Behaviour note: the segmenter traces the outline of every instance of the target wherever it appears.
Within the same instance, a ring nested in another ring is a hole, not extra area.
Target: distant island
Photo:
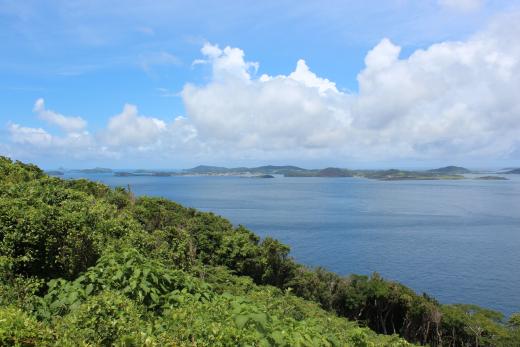
[[[388,170],[355,170],[333,167],[329,167],[322,169],[306,169],[294,166],[276,166],[270,165],[250,168],[244,167],[231,168],[207,166],[202,165],[186,170],[178,174],[185,175],[225,175],[232,176],[255,175],[280,175],[286,177],[357,177],[389,181],[396,180],[430,180],[463,179],[465,178],[462,174],[470,173],[471,171],[463,167],[451,166],[425,171],[412,171],[392,169]]]
[[[466,178],[463,174],[471,173],[471,171],[463,167],[449,166],[430,170],[414,171],[393,169],[387,170],[355,170],[333,167],[329,167],[322,169],[305,169],[300,167],[287,165],[283,166],[276,166],[272,165],[255,167],[241,167],[229,168],[217,166],[200,165],[192,168],[179,171],[157,171],[151,170],[119,171],[114,172],[114,175],[119,177],[138,176],[159,176],[163,177],[174,176],[233,176],[263,178],[275,178],[275,176],[292,177],[355,177],[387,181],[406,180],[457,180]]]
[[[471,173],[471,171],[463,167],[453,166],[448,166],[444,167],[430,170],[427,170],[432,173],[443,174],[451,175],[456,174],[466,174]]]
[[[138,170],[136,171],[129,172],[123,171],[125,172],[118,171],[114,172],[114,176],[119,177],[140,176],[147,176],[166,177],[178,175],[178,173],[171,172],[153,171]]]
[[[464,167],[452,165],[433,169],[417,170],[385,169],[351,169],[335,167],[328,167],[321,169],[310,169],[289,165],[270,165],[254,167],[227,167],[204,165],[200,165],[192,168],[181,170],[153,170],[141,169],[120,171],[99,167],[88,169],[67,170],[63,169],[46,171],[51,176],[61,176],[68,172],[72,172],[88,174],[104,174],[111,173],[117,177],[151,176],[156,177],[187,176],[229,176],[259,178],[294,177],[316,177],[329,178],[351,177],[371,179],[385,181],[421,180],[459,180],[463,179],[488,180],[509,180],[505,177],[491,174],[478,177],[467,177],[466,174],[478,174],[478,171],[472,171]],[[507,168],[495,172],[499,174],[520,174],[520,168]]]
[[[491,176],[485,176],[477,177],[474,179],[481,180],[508,180],[507,178],[500,176],[495,176],[489,175]]]
[[[252,178],[257,178],[266,179],[275,178],[275,176],[267,174],[262,175],[252,176]]]
[[[73,171],[83,173],[90,174],[109,173],[111,173],[113,172],[113,170],[109,168],[105,168],[97,167],[96,168],[88,169],[84,169],[75,170]]]

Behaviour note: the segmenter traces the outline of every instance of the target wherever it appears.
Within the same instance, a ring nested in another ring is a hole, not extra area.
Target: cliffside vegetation
[[[262,240],[242,226],[235,227],[227,220],[211,213],[200,212],[161,198],[137,197],[124,188],[111,189],[104,185],[84,180],[64,180],[46,175],[39,168],[0,157],[0,345],[35,346],[184,346],[407,346],[411,343],[452,346],[520,346],[520,315],[514,315],[506,322],[500,313],[469,305],[442,305],[425,294],[419,295],[401,284],[383,279],[378,275],[341,277],[323,269],[310,269],[293,261],[289,256],[289,248],[270,237]]]

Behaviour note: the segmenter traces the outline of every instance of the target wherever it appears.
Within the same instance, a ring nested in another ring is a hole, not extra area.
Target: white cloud
[[[19,124],[9,124],[8,128],[11,138],[12,142],[19,144],[27,144],[41,147],[45,147],[49,146],[52,142],[52,136],[43,129],[41,128],[33,128],[20,126]]]
[[[198,158],[202,161],[217,158],[271,160],[279,158],[333,160],[363,159],[367,160],[420,159],[448,160],[484,158],[511,158],[520,154],[520,105],[517,94],[520,83],[520,17],[517,13],[497,18],[486,30],[464,41],[442,42],[401,57],[401,47],[386,38],[367,53],[363,70],[358,75],[358,92],[346,92],[338,89],[332,80],[319,76],[311,70],[304,60],[298,60],[294,70],[286,75],[256,75],[259,63],[246,61],[242,49],[229,47],[222,48],[208,43],[202,47],[203,62],[211,67],[211,79],[204,85],[186,84],[181,93],[187,114],[170,122],[138,114],[137,106],[125,105],[121,113],[110,118],[105,129],[90,136],[81,122],[72,122],[73,117],[66,117],[45,109],[43,100],[37,102],[35,108],[40,116],[68,131],[64,137],[57,137],[40,128],[27,128],[13,123],[9,129],[13,143],[49,151],[53,148],[74,148],[75,152],[90,156],[99,151],[106,156],[132,157],[146,155],[155,158]]]
[[[246,62],[244,59],[244,51],[238,48],[233,48],[228,46],[221,50],[217,45],[207,43],[202,46],[201,52],[207,59],[198,59],[194,61],[194,65],[208,63],[212,64],[213,79],[217,81],[222,81],[238,80],[247,81],[251,78],[250,71],[256,72],[259,65],[257,62]]]
[[[166,122],[155,118],[139,116],[137,106],[126,104],[123,109],[122,113],[110,118],[106,129],[101,137],[104,144],[115,147],[124,146],[145,146],[150,145],[160,140],[160,136],[167,130]]]
[[[39,98],[35,103],[33,110],[38,116],[41,119],[46,121],[59,127],[66,132],[79,132],[84,130],[87,125],[86,121],[80,117],[68,117],[45,108],[45,102],[43,98]]]
[[[378,71],[387,68],[393,64],[398,60],[401,49],[401,47],[394,45],[388,38],[384,38],[378,45],[368,52],[365,58],[365,64],[366,68],[374,71]]]
[[[203,87],[187,85],[182,93],[188,117],[198,131],[201,139],[215,144],[215,148],[229,148],[229,143],[234,150],[250,149],[282,150],[287,148],[316,147],[325,147],[339,142],[343,134],[339,132],[345,119],[342,95],[323,95],[315,85],[308,86],[289,77],[278,76],[264,81],[247,79],[243,80],[230,79],[225,81],[220,80]]]
[[[318,77],[315,73],[311,72],[305,61],[303,59],[299,59],[295,71],[291,73],[288,77],[308,87],[318,88],[319,93],[322,95],[329,91],[332,92],[338,92],[335,83],[323,78]]]
[[[68,133],[63,136],[54,136],[41,128],[34,128],[21,126],[18,124],[11,123],[8,127],[8,131],[10,135],[11,142],[16,145],[16,150],[21,150],[25,149],[32,153],[36,153],[47,156],[56,154],[65,155],[68,157],[83,157],[89,154],[97,154],[96,143],[87,132],[81,133]]]
[[[243,50],[228,47],[223,50],[208,44],[202,50],[213,67],[213,80],[204,86],[186,85],[182,94],[188,117],[199,132],[200,140],[212,143],[214,148],[231,148],[236,151],[260,150],[279,151],[290,149],[294,153],[320,149],[346,157],[385,158],[437,158],[463,156],[506,156],[518,151],[520,130],[520,105],[514,92],[520,88],[520,18],[516,15],[498,19],[485,31],[462,42],[444,42],[414,52],[407,58],[399,58],[401,48],[385,38],[366,55],[365,67],[358,75],[359,93],[339,92],[334,83],[313,73],[303,60],[298,61],[295,71],[288,75],[252,77],[249,73],[251,63],[245,61]]]
[[[453,10],[463,12],[469,12],[474,11],[480,9],[483,4],[483,0],[437,0],[440,6],[449,10]]]
[[[11,143],[4,144],[0,143],[2,152],[13,153],[27,157],[30,153],[32,158],[40,156],[50,157],[85,158],[97,159],[108,158],[116,159],[139,156],[149,160],[151,154],[156,161],[159,157],[167,160],[179,153],[190,153],[186,155],[193,156],[193,152],[208,153],[208,148],[197,139],[197,129],[184,117],[176,117],[170,124],[156,118],[139,115],[137,107],[133,105],[125,104],[121,113],[110,118],[105,128],[92,135],[87,131],[77,132],[68,132],[61,136],[52,134],[41,128],[26,127],[13,123],[9,124],[7,130]],[[43,109],[43,101],[39,100],[35,103],[38,109]]]

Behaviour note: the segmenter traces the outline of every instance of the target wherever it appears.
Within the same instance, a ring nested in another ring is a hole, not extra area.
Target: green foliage
[[[503,319],[502,314],[473,305],[467,305],[457,304],[455,305],[444,305],[442,308],[443,315],[442,328],[444,331],[444,342],[453,345],[463,345],[469,341],[473,340],[473,344],[479,346],[492,346],[497,345],[508,336],[508,332],[505,327],[498,324]]]
[[[151,258],[159,260],[166,265],[180,269],[187,270],[200,263],[197,257],[196,250],[196,244],[194,240],[186,230],[179,227],[168,226],[163,229],[155,230],[149,233],[140,231],[138,232],[130,233],[126,236],[125,241],[129,246],[138,249],[143,253],[148,255]]]
[[[456,346],[520,346],[520,318],[514,314],[506,324],[499,313],[470,305],[442,305],[426,295],[421,296],[401,284],[385,280],[378,275],[342,277],[320,268],[310,269],[296,263],[289,257],[289,247],[269,237],[263,240],[242,226],[235,227],[224,218],[185,207],[165,199],[145,197],[135,198],[129,188],[110,189],[104,185],[84,180],[62,180],[46,176],[36,167],[0,157],[0,345],[36,346],[237,346],[410,346],[402,337],[413,343]]]
[[[201,281],[180,270],[170,269],[155,260],[150,260],[133,249],[119,249],[109,252],[101,257],[96,265],[88,270],[73,281],[68,281],[61,279],[50,281],[47,293],[43,299],[39,311],[42,317],[49,319],[53,316],[65,314],[79,306],[91,295],[95,295],[105,290],[111,290],[119,293],[151,310],[159,312],[165,309],[182,304],[188,295],[196,300],[207,300],[211,295],[208,285]]]
[[[511,327],[515,329],[520,329],[520,313],[516,313],[512,315],[511,316],[508,322]]]
[[[35,180],[44,177],[44,172],[36,166],[31,164],[27,164],[17,161],[13,162],[8,158],[0,156],[0,176],[2,179],[0,182],[0,186],[6,187],[13,183]]]
[[[36,346],[48,343],[51,339],[50,330],[42,324],[38,322],[35,318],[24,312],[20,309],[15,307],[8,306],[6,307],[0,307],[0,346]]]
[[[142,341],[141,329],[145,328],[142,324],[141,317],[141,313],[137,305],[131,300],[124,296],[112,291],[103,291],[97,295],[89,296],[87,300],[72,311],[72,312],[61,319],[57,319],[55,326],[55,330],[58,337],[56,344],[59,345],[71,346],[80,345],[86,343],[93,345],[106,346],[111,346],[115,344],[126,345],[142,345],[144,341]]]
[[[54,185],[52,179],[43,179],[37,182],[33,181],[14,184],[0,194],[0,254],[11,258],[16,272],[30,276],[36,275],[43,278],[54,278],[60,276],[73,278],[96,262],[105,240],[112,233],[117,237],[122,225],[117,221],[115,208],[84,193]]]
[[[158,340],[165,345],[182,345],[186,341],[190,341],[198,346],[336,346],[409,346],[406,342],[396,337],[378,336],[369,330],[357,326],[342,319],[324,314],[315,306],[308,307],[305,313],[301,312],[298,320],[286,311],[306,302],[294,302],[294,296],[287,297],[274,290],[260,290],[248,298],[227,294],[220,295],[207,302],[198,302],[192,301],[187,304],[167,312],[161,322],[161,332]]]

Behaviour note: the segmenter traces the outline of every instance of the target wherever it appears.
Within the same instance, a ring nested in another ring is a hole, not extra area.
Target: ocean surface
[[[436,297],[441,303],[471,303],[498,310],[507,315],[520,310],[520,175],[504,175],[511,179],[506,181],[461,180],[457,181],[381,181],[358,178],[283,178],[266,179],[235,177],[116,177],[109,174],[66,174],[66,178],[83,177],[113,186],[130,186],[134,194],[166,197],[187,206],[216,213],[229,219],[235,224],[242,224],[263,237],[270,236],[278,239],[291,247],[291,254],[299,262],[312,266],[320,266],[340,274],[370,274],[376,271],[386,278],[399,281],[419,292],[425,292]]]

